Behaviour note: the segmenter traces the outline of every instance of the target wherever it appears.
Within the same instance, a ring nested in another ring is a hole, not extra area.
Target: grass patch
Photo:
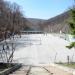
[[[56,63],[63,66],[65,66],[70,68],[74,68],[75,70],[75,62],[73,63],[68,63],[70,64],[66,63]]]

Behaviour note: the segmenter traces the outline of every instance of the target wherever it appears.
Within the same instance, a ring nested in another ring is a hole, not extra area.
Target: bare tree
[[[4,1],[2,0],[0,0],[0,39],[5,40],[11,36],[13,35],[14,36],[13,34],[20,34],[20,32],[23,28],[24,25],[25,27],[25,22],[26,22],[25,18],[24,18],[22,13],[21,12],[19,5],[18,5],[15,3],[12,4]],[[1,52],[0,56],[1,54],[1,56],[3,60],[5,55],[5,59],[8,61],[6,62],[11,62],[13,58],[13,54],[15,50],[14,43],[9,43],[11,44],[7,43],[6,41],[2,43],[1,42],[0,46],[2,46]],[[10,44],[11,45],[12,49],[9,48]],[[2,55],[3,53],[4,55]]]

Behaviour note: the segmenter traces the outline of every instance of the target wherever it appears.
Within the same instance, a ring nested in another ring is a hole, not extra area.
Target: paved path
[[[31,67],[29,66],[24,66],[22,67],[16,71],[11,74],[8,75],[27,75]]]
[[[62,69],[57,68],[52,66],[23,66],[23,67],[16,71],[11,74],[8,75],[72,75],[72,74],[62,70]]]
[[[8,75],[51,75],[51,73],[49,72],[44,68],[40,66],[23,66],[23,67],[16,71],[11,74]]]
[[[50,66],[46,66],[45,68],[51,72],[54,74],[52,75],[74,75],[71,73],[67,73],[69,72],[65,71],[62,69],[56,67]]]

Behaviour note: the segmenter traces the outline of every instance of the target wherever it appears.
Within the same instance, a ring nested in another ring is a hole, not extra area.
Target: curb
[[[15,66],[14,66],[11,68],[5,69],[4,71],[0,72],[0,75],[7,75],[15,71],[21,67],[23,66],[21,64],[17,64],[16,62]]]

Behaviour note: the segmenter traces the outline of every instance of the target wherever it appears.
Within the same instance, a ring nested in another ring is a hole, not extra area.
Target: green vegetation
[[[71,16],[71,20],[69,22],[70,32],[74,39],[75,37],[75,5],[70,11]],[[75,42],[71,42],[71,43],[69,46],[65,46],[70,49],[74,47],[75,47]]]
[[[71,7],[70,14],[70,22],[69,20],[70,33],[75,40],[75,4],[72,9]],[[64,63],[60,64],[68,67],[75,68],[75,63],[70,63],[68,58],[68,63],[67,63],[62,64]],[[74,41],[69,44],[71,45],[65,46],[70,49],[72,48],[75,48],[75,41]]]
[[[57,63],[60,65],[68,67],[73,68],[75,69],[75,63],[68,63],[70,64],[64,63]]]

